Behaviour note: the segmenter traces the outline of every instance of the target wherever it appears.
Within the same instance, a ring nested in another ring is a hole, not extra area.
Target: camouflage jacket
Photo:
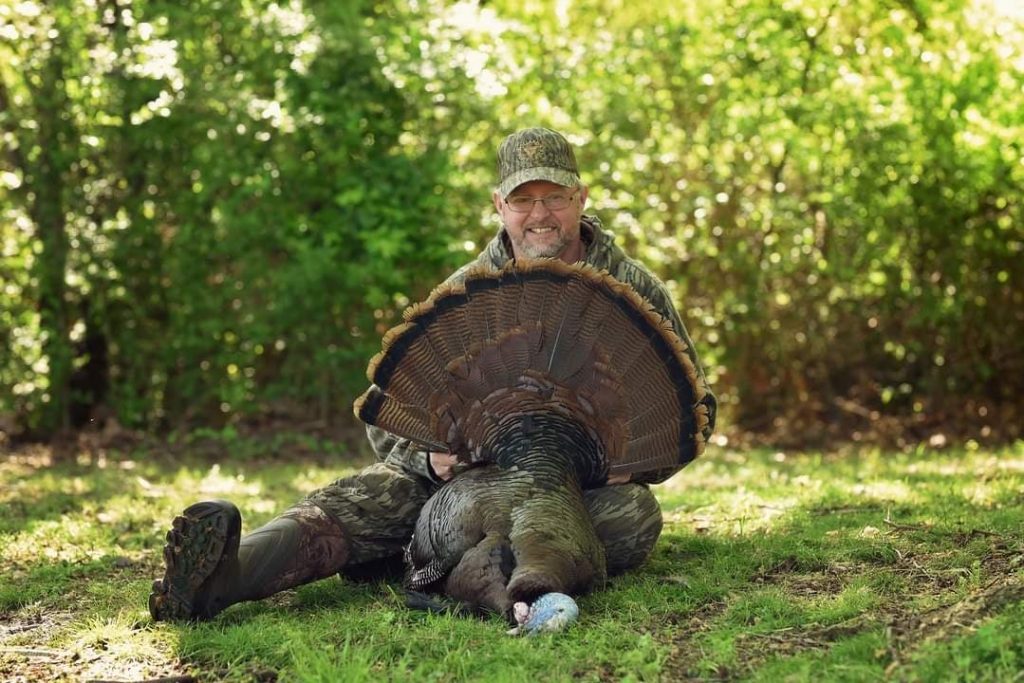
[[[598,269],[607,271],[618,280],[629,284],[652,304],[654,308],[672,323],[674,329],[685,344],[689,355],[708,393],[702,402],[707,405],[709,420],[704,432],[705,439],[709,437],[715,424],[717,402],[709,388],[696,351],[681,319],[673,305],[664,284],[641,263],[629,257],[614,242],[612,235],[604,231],[596,217],[583,216],[581,222],[581,236],[586,246],[584,262]],[[379,459],[399,466],[408,472],[439,482],[429,466],[427,453],[407,439],[400,438],[374,426],[367,426],[367,435]],[[469,268],[482,265],[501,269],[512,257],[511,243],[502,229],[478,256],[451,275],[445,283],[457,283],[463,281]],[[645,473],[634,477],[633,481],[644,483],[659,483],[678,471],[679,466]]]

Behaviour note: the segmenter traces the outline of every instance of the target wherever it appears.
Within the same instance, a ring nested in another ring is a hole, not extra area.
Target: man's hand
[[[443,481],[449,481],[455,474],[454,467],[458,462],[457,458],[454,454],[439,452],[428,452],[430,466],[437,477]]]
[[[606,485],[611,485],[624,484],[629,482],[631,478],[631,473],[625,472],[627,473],[621,473],[609,476],[607,480]]]

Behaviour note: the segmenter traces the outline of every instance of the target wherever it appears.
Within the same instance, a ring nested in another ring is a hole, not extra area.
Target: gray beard
[[[519,242],[513,242],[514,247],[519,251],[522,256],[528,258],[556,258],[566,249],[567,243],[564,238],[560,239],[556,242],[544,245],[540,245],[534,244],[529,241],[528,236],[524,236],[523,240]]]

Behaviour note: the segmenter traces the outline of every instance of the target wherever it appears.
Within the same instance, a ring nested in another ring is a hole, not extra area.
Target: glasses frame
[[[502,200],[510,211],[519,214],[528,214],[532,212],[537,202],[541,202],[548,211],[552,212],[564,210],[570,206],[581,188],[577,188],[565,198],[567,202],[565,206],[558,208],[553,208],[547,203],[552,197],[551,195],[538,198],[531,198],[523,196],[523,199],[530,199],[529,209],[516,208],[509,202],[507,197]]]

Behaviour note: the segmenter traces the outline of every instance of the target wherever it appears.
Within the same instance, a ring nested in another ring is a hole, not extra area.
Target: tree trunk
[[[65,217],[64,186],[69,164],[69,116],[64,81],[64,57],[62,39],[57,37],[34,96],[38,129],[38,155],[34,160],[30,186],[32,194],[31,213],[42,249],[32,267],[37,284],[43,352],[48,360],[48,400],[41,413],[40,429],[43,435],[53,435],[69,426],[70,381],[73,357],[70,335],[65,281],[69,246]]]

